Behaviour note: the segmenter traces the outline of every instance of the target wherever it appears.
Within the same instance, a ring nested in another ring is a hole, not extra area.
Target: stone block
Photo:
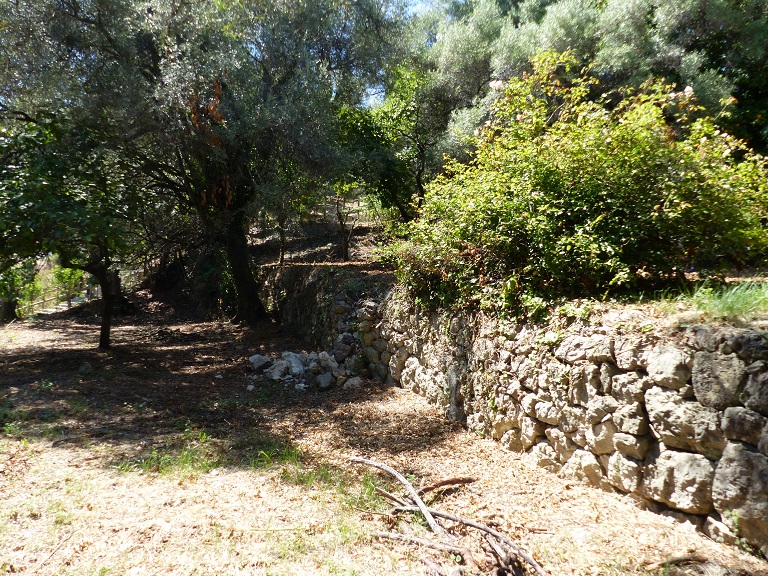
[[[760,414],[747,408],[739,407],[730,407],[725,410],[721,423],[722,429],[726,438],[732,440],[746,442],[756,446],[760,443],[761,438],[766,434],[766,427],[768,427],[768,419]]]
[[[643,460],[651,447],[652,441],[648,435],[638,437],[631,434],[620,432],[616,432],[613,437],[614,447],[616,450],[625,456],[639,460]]]
[[[768,416],[768,371],[763,373],[750,375],[740,397],[741,402],[748,408],[757,412],[764,416]]]
[[[573,454],[579,447],[572,439],[558,428],[546,428],[545,434],[556,454],[559,462],[564,463],[568,461]]]
[[[560,411],[559,422],[559,428],[566,433],[572,433],[585,426],[586,420],[586,411],[583,407],[571,406],[566,406]]]
[[[714,460],[719,458],[725,446],[725,439],[720,428],[720,415],[715,409],[703,406],[697,402],[683,399],[674,391],[659,387],[653,387],[645,392],[645,403],[654,435],[669,447],[698,452]]]
[[[614,364],[606,362],[600,365],[600,379],[602,387],[602,392],[605,394],[612,394],[612,379],[613,377],[622,373]]]
[[[642,404],[639,402],[635,402],[621,407],[613,413],[613,419],[618,429],[622,432],[638,436],[646,435],[649,431],[649,426],[648,419]]]
[[[544,425],[537,420],[526,416],[521,419],[521,433],[520,438],[524,450],[526,450],[538,442],[544,435]]]
[[[599,486],[603,484],[605,479],[605,472],[594,454],[585,450],[577,450],[571,457],[563,467],[560,472],[561,476],[567,478],[573,478],[584,481],[595,486]]]
[[[724,355],[719,353],[703,352],[697,352],[694,356],[692,375],[692,384],[696,398],[701,404],[720,410],[738,404],[739,391],[746,375],[746,366],[741,359],[733,355]]]
[[[519,419],[514,418],[504,414],[497,414],[493,420],[491,428],[491,435],[494,440],[499,440],[510,430],[516,427],[519,428],[520,424]]]
[[[535,406],[535,418],[544,423],[552,425],[557,425],[559,421],[559,412],[556,406],[550,402],[538,402]]]
[[[642,480],[642,462],[635,460],[624,455],[619,452],[616,452],[610,456],[606,470],[607,481],[616,488],[624,492],[631,493],[637,492]]]
[[[651,380],[643,377],[635,372],[631,372],[617,375],[612,378],[611,395],[621,403],[626,404],[630,404],[636,402],[642,402],[644,398],[644,391],[652,386]]]
[[[594,395],[589,401],[587,406],[586,419],[589,424],[595,424],[601,421],[608,414],[614,413],[619,407],[618,401],[611,396]]]
[[[723,522],[736,536],[745,538],[749,543],[764,550],[768,550],[768,457],[739,442],[729,442],[717,466],[712,487],[712,496],[715,509],[720,513]]]
[[[608,416],[608,419],[589,428],[585,431],[588,449],[597,455],[614,453],[613,437],[617,431],[617,429],[613,421]]]
[[[666,504],[672,508],[691,514],[707,514],[713,510],[712,489],[715,472],[715,464],[702,455],[668,450],[661,453],[646,469],[641,491],[644,496],[656,501]]]
[[[688,365],[688,359],[683,351],[676,347],[669,344],[660,344],[653,348],[648,355],[647,360],[647,370],[650,380],[657,385],[677,390],[687,383],[691,375],[691,370]]]
[[[521,438],[522,433],[520,429],[511,429],[504,434],[500,440],[500,445],[509,450],[515,452],[521,452],[524,450]]]
[[[551,446],[545,442],[540,442],[532,447],[529,452],[530,456],[535,459],[537,466],[541,467],[551,472],[558,472],[562,467],[552,446]]]
[[[646,368],[647,364],[648,344],[646,339],[635,337],[624,337],[616,340],[614,352],[617,367],[624,371],[633,371]]]
[[[392,377],[397,382],[401,381],[402,372],[405,367],[406,361],[408,360],[410,355],[405,347],[401,347],[391,356],[389,364],[389,370]]]

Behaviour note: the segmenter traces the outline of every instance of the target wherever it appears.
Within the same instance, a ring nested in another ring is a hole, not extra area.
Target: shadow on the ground
[[[250,378],[247,356],[256,353],[278,356],[284,350],[307,350],[299,341],[285,334],[271,321],[249,329],[222,322],[158,322],[148,314],[123,317],[114,329],[114,349],[105,352],[95,349],[97,331],[91,323],[78,323],[63,316],[42,318],[23,327],[31,342],[0,347],[0,427],[6,436],[50,441],[56,446],[85,446],[98,448],[106,466],[148,470],[162,466],[162,458],[203,457],[217,466],[250,466],[276,459],[296,457],[312,460],[311,449],[300,456],[292,445],[321,424],[336,438],[340,449],[363,453],[398,453],[418,450],[450,433],[452,428],[438,417],[425,419],[420,414],[373,412],[360,416],[354,408],[357,402],[370,402],[392,391],[373,383],[361,390],[297,391],[293,385]]]

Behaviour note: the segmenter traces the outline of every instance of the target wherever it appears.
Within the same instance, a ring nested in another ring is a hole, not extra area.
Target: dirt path
[[[708,541],[686,525],[644,510],[631,499],[563,480],[530,464],[523,455],[512,454],[449,423],[421,398],[396,388],[371,387],[361,391],[304,392],[249,378],[246,359],[251,353],[274,354],[303,347],[270,324],[251,330],[219,323],[180,321],[178,310],[155,302],[144,302],[142,314],[121,320],[114,332],[115,349],[108,353],[95,351],[97,332],[93,318],[74,319],[66,314],[0,328],[0,568],[2,573],[87,575],[118,574],[339,574],[434,574],[435,563],[447,574],[459,567],[447,554],[372,538],[376,531],[410,530],[428,537],[425,528],[363,511],[386,512],[389,506],[373,493],[373,485],[386,486],[387,479],[347,463],[351,455],[377,459],[407,474],[417,485],[455,476],[473,476],[476,482],[440,496],[433,506],[490,524],[508,534],[555,575],[724,574],[768,575],[768,564],[738,549]],[[644,567],[676,555],[697,556],[697,563],[648,571]]]

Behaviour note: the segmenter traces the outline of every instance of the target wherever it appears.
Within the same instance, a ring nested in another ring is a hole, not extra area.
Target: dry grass
[[[255,390],[247,393],[246,355],[256,352],[266,353],[301,347],[268,325],[257,333],[223,324],[182,322],[169,317],[154,325],[156,315],[124,320],[115,330],[116,351],[107,354],[94,351],[95,330],[62,317],[31,324],[17,324],[0,330],[0,408],[5,434],[0,441],[0,567],[5,573],[86,575],[109,574],[324,574],[331,575],[428,574],[425,557],[450,568],[449,556],[404,544],[376,541],[369,536],[376,531],[397,529],[397,521],[359,509],[385,510],[384,504],[371,494],[371,482],[386,483],[386,479],[347,464],[352,455],[382,460],[410,476],[417,485],[449,477],[474,476],[478,481],[442,495],[433,506],[492,525],[514,538],[554,575],[646,575],[645,565],[676,555],[694,552],[711,563],[677,569],[660,568],[651,574],[768,574],[768,564],[740,550],[709,541],[688,527],[641,509],[632,499],[563,480],[532,465],[524,456],[512,454],[449,423],[421,398],[399,389],[374,387],[361,391],[299,392],[257,381]],[[92,374],[80,375],[77,368],[87,361],[96,368]]]

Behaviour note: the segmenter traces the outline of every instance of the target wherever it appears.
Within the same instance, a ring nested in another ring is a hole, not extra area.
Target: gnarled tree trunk
[[[247,219],[244,215],[235,214],[224,231],[227,257],[230,267],[237,297],[237,312],[231,322],[239,322],[244,321],[251,324],[267,317],[267,313],[258,293],[258,285],[252,269],[246,234],[247,226]]]

